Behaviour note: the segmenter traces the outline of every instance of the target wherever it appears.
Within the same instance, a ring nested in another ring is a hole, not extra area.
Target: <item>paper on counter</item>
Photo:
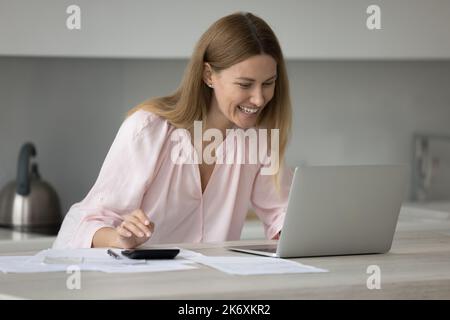
[[[26,273],[49,272],[66,271],[67,267],[66,265],[50,265],[43,267],[40,263],[36,264],[35,263],[29,264],[28,262],[31,256],[0,256],[0,272],[9,273]]]
[[[82,249],[47,249],[39,252],[30,258],[29,262],[37,262],[47,264],[106,264],[111,265],[124,264],[128,265],[145,264],[145,260],[130,259],[124,256],[120,259],[115,259],[107,253],[107,248],[84,248]],[[112,249],[115,253],[120,254],[121,249]]]
[[[186,259],[189,261],[194,259],[192,258],[200,257],[204,257],[204,255],[198,252],[185,249],[182,248],[178,248],[176,249],[180,249],[180,253],[177,255],[175,259]],[[194,262],[193,260],[192,262]]]
[[[0,272],[17,273],[51,272],[66,271],[72,266],[77,266],[82,271],[96,271],[114,273],[118,272],[122,273],[167,271],[195,269],[194,261],[183,258],[186,257],[196,257],[203,256],[199,253],[182,249],[176,259],[158,260],[144,260],[130,259],[124,256],[120,259],[115,259],[106,253],[107,248],[91,248],[87,249],[70,249],[66,250],[52,249],[43,250],[32,256],[0,256]],[[116,253],[120,253],[121,249],[113,249]]]
[[[98,271],[112,273],[152,272],[196,269],[195,262],[212,267],[226,273],[238,275],[279,274],[288,273],[301,273],[328,272],[328,270],[322,269],[283,259],[253,256],[249,257],[223,256],[205,256],[196,252],[180,248],[180,253],[175,259],[161,260],[137,260],[124,257],[120,259],[114,259],[106,253],[106,248],[95,248],[91,249],[79,249],[61,250],[49,249],[41,251],[33,256],[0,256],[0,271],[11,273],[58,272],[67,272],[70,266],[76,266],[82,271]],[[120,249],[114,249],[116,253],[120,253]]]
[[[112,265],[108,266],[102,266],[101,270],[97,270],[100,271],[110,273],[126,273],[149,272],[174,271],[179,270],[184,270],[197,269],[197,267],[189,261],[165,260],[150,260],[144,264],[128,266],[122,265],[117,266]]]
[[[192,258],[192,259],[197,262],[219,270],[226,273],[237,275],[249,275],[272,274],[295,273],[311,273],[328,272],[328,270],[315,267],[284,259],[265,257],[253,257],[217,256],[213,257],[209,256],[200,256]]]

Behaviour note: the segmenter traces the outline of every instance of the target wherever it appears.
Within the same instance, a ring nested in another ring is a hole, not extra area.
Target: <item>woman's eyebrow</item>
[[[251,82],[255,81],[255,79],[244,77],[237,77],[239,78],[235,78],[240,80],[253,81]],[[264,81],[265,82],[273,79],[277,77],[277,75],[275,75],[271,77]]]

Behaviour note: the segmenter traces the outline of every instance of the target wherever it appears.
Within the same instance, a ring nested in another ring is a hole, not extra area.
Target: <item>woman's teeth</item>
[[[252,114],[257,113],[259,108],[250,108],[239,105],[238,108],[238,109],[247,114]]]

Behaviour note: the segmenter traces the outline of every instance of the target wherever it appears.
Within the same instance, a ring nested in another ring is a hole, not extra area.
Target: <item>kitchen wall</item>
[[[65,213],[71,204],[82,199],[95,181],[103,160],[128,109],[149,97],[167,94],[177,86],[186,65],[187,60],[158,60],[0,57],[0,188],[15,177],[18,153],[22,142],[33,141],[37,148],[37,159],[42,176],[55,187],[61,198]],[[411,162],[412,136],[414,132],[450,134],[450,61],[441,60],[427,61],[339,61],[289,60],[288,65],[294,110],[294,124],[293,137],[288,153],[287,164],[365,164]]]
[[[0,0],[0,55],[9,56],[92,57],[125,58],[178,58],[185,59],[191,54],[194,44],[205,30],[219,18],[237,11],[249,11],[265,19],[274,30],[282,44],[285,56],[291,59],[387,59],[448,59],[450,55],[450,2],[446,0],[313,0],[234,0],[222,1],[200,0],[135,0],[131,2],[119,0],[49,0]],[[80,19],[80,29],[70,31],[66,26],[66,20],[69,16],[67,8],[75,4],[79,7]],[[373,12],[372,5],[379,6],[380,29],[369,29],[366,22]]]

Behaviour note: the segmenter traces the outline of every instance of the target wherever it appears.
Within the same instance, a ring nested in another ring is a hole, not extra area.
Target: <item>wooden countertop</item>
[[[0,274],[0,298],[63,299],[450,299],[450,219],[422,219],[401,214],[391,251],[386,254],[305,258],[293,259],[302,263],[328,269],[328,273],[239,276],[230,275],[202,265],[193,270],[129,274],[111,274],[96,272],[81,272],[81,290],[68,290],[65,283],[70,275],[62,272],[52,273],[18,274]],[[0,255],[19,255],[35,253],[40,245],[44,248],[48,247],[48,239],[33,239],[16,243],[13,247],[0,244]],[[239,253],[227,251],[223,246],[234,245],[238,242],[210,244],[177,244],[182,247],[200,252],[206,255],[242,255]],[[369,290],[366,284],[369,275],[366,268],[371,265],[378,265],[381,271],[381,288]],[[239,244],[271,243],[264,240],[239,241]]]

